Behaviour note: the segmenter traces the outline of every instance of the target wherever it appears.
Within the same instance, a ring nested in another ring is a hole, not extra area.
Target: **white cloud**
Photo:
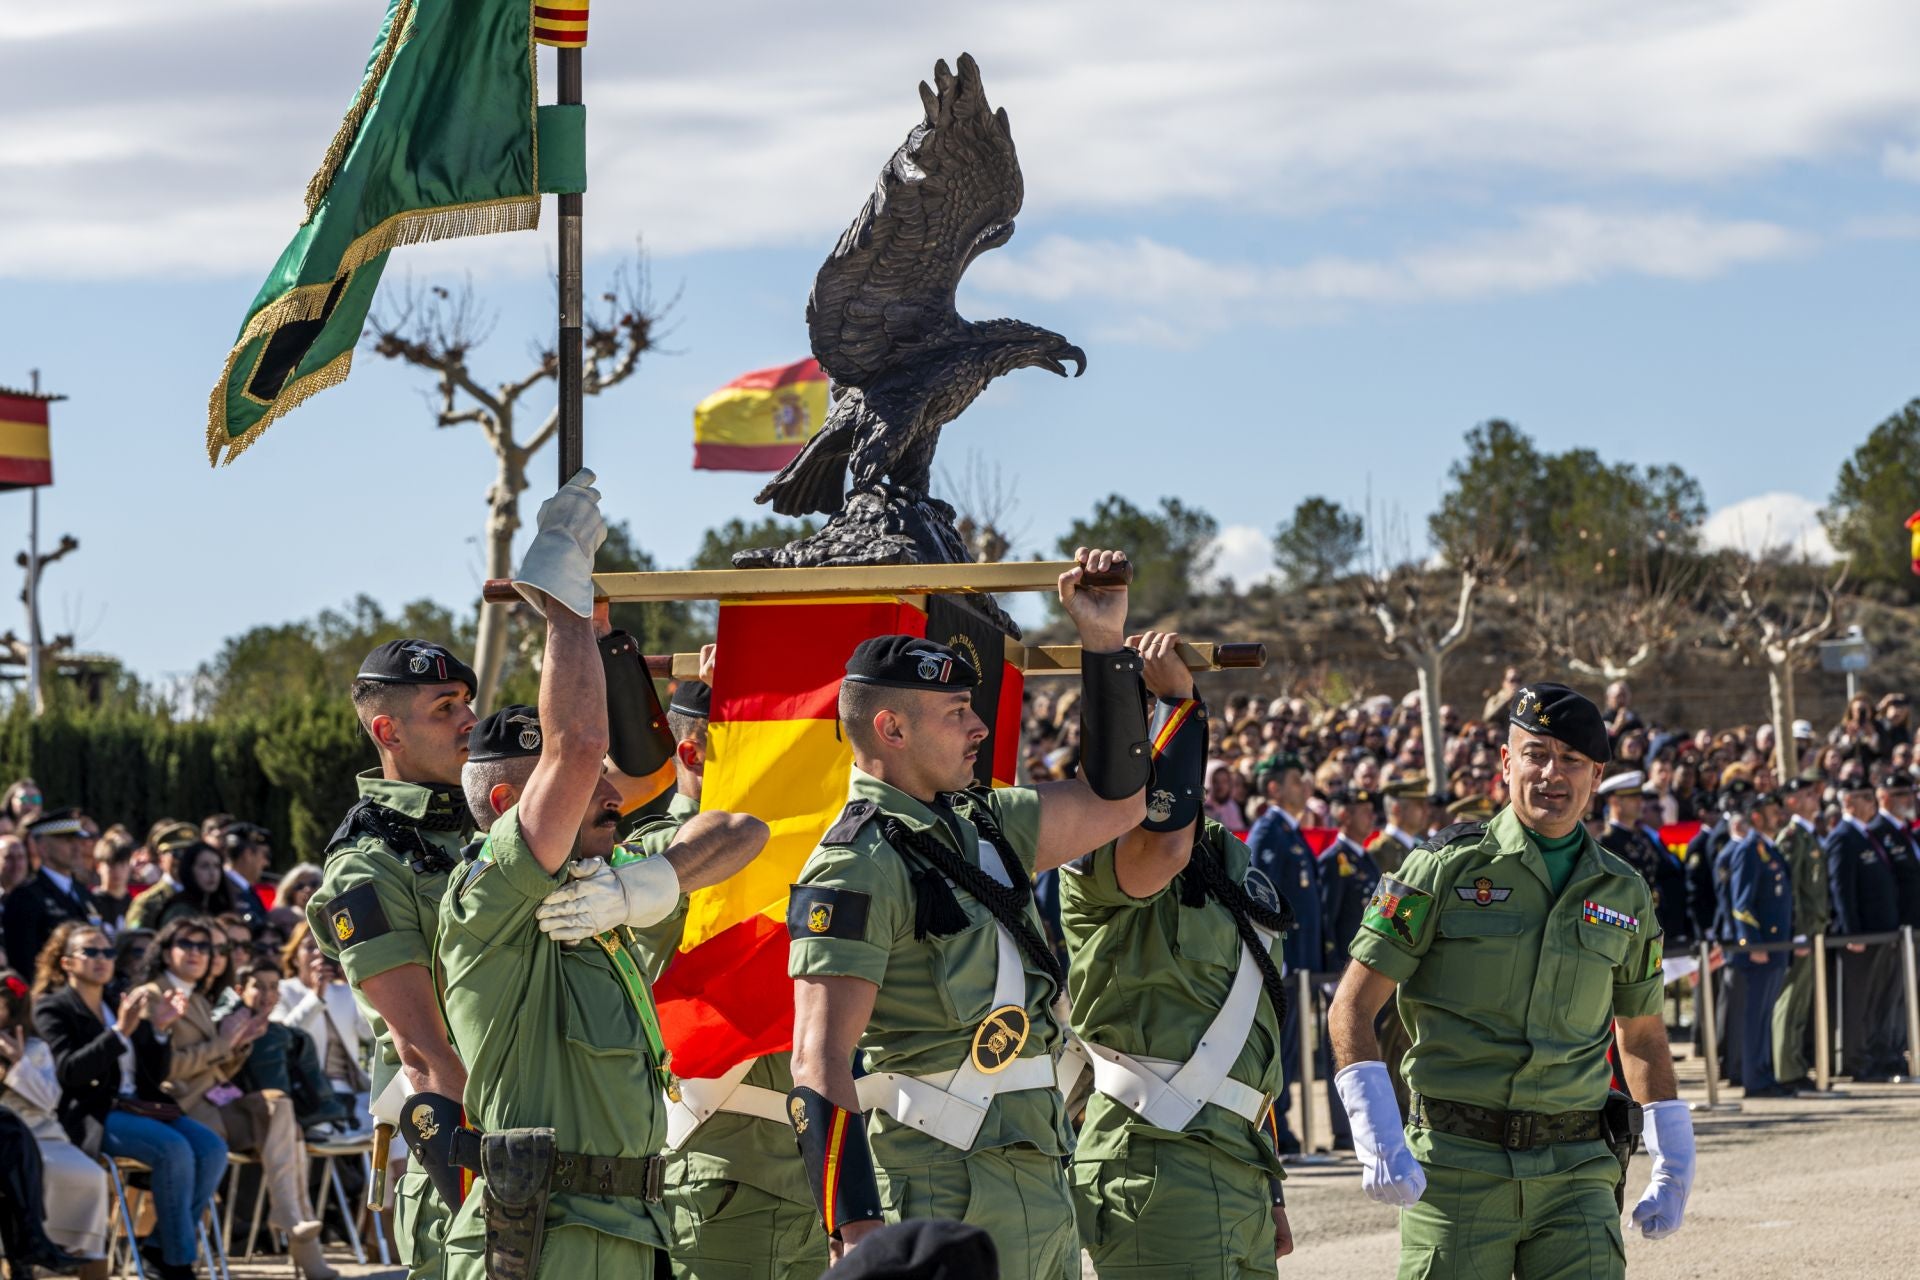
[[[1788,492],[1770,492],[1739,501],[1710,514],[1702,529],[1703,542],[1710,549],[1736,549],[1753,556],[1784,548],[1789,555],[1823,563],[1834,561],[1836,552],[1819,520],[1820,504],[1802,495]]]
[[[1513,226],[1419,248],[1384,261],[1322,256],[1293,267],[1210,261],[1145,237],[1121,241],[1082,241],[1063,236],[1045,237],[1024,255],[1016,251],[981,259],[967,278],[970,287],[991,294],[1059,300],[1075,298],[1144,309],[1139,318],[1110,313],[1100,337],[1147,342],[1219,328],[1240,319],[1295,320],[1357,305],[1401,305],[1529,294],[1624,275],[1686,280],[1706,279],[1739,265],[1778,257],[1803,249],[1810,238],[1773,223],[1709,219],[1690,212],[1616,213],[1571,206],[1527,210]]]
[[[1216,557],[1213,568],[1215,574],[1230,579],[1238,590],[1245,590],[1248,586],[1275,576],[1272,545],[1269,533],[1255,526],[1237,524],[1224,526],[1219,532],[1212,547]]]
[[[1920,182],[1920,144],[1908,145],[1889,143],[1883,148],[1881,165],[1882,171],[1886,176],[1908,182]]]
[[[981,59],[992,100],[1009,108],[1027,169],[1029,211],[1051,219],[1188,210],[1259,217],[1355,206],[1401,211],[1421,199],[1479,200],[1502,185],[1543,181],[1587,190],[1625,182],[1698,183],[1855,156],[1910,137],[1920,98],[1910,51],[1920,45],[1920,6],[1901,0],[1382,0],[1358,6],[1303,0],[1190,0],[1175,19],[1147,0],[989,0],[963,7],[723,2],[699,7],[609,6],[596,16],[587,72],[592,124],[590,240],[613,249],[641,230],[660,252],[825,242],[848,222],[887,153],[919,115],[911,86],[937,56],[969,48]],[[9,87],[0,170],[0,273],[45,276],[260,272],[297,223],[300,195],[364,63],[377,6],[226,0],[191,6],[100,0],[14,26],[0,41],[0,81]],[[1301,284],[1341,292],[1447,287],[1447,263],[1406,263],[1388,277]],[[1456,264],[1470,293],[1497,263]],[[1566,272],[1535,261],[1551,282]],[[91,231],[69,235],[77,213]]]

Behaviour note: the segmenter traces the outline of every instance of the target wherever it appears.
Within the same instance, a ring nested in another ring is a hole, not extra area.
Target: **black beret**
[[[1723,786],[1719,794],[1717,807],[1721,813],[1748,814],[1756,804],[1760,803],[1759,793],[1751,782],[1744,778],[1736,778]]]
[[[86,834],[89,829],[81,810],[70,806],[45,811],[27,827],[28,834],[35,837],[77,836]]]
[[[1610,759],[1610,748],[1603,718],[1596,704],[1577,691],[1559,683],[1539,683],[1523,687],[1515,697],[1510,714],[1510,722],[1532,733],[1554,738],[1580,752],[1596,763],[1606,764]]]
[[[1337,789],[1326,798],[1331,806],[1350,807],[1364,806],[1377,808],[1377,797],[1375,793],[1362,789],[1357,790]]]
[[[542,748],[542,737],[537,708],[521,704],[502,707],[478,722],[470,735],[468,761],[473,762],[539,756]]]
[[[711,687],[698,679],[678,682],[667,707],[670,712],[702,719],[710,718],[711,699],[712,693]]]
[[[354,679],[397,684],[422,685],[457,681],[466,684],[470,698],[477,694],[477,677],[473,670],[443,646],[433,642],[415,639],[398,639],[376,647],[363,661]]]
[[[970,661],[955,649],[935,641],[911,635],[886,635],[867,640],[858,645],[846,664],[845,678],[854,682],[885,687],[939,691],[971,691],[978,682],[978,674]]]
[[[833,1280],[997,1280],[1001,1273],[993,1240],[982,1228],[944,1219],[914,1219],[886,1226],[868,1236],[846,1259],[828,1271]]]
[[[1883,777],[1878,784],[1878,788],[1890,791],[1909,790],[1914,789],[1914,780],[1911,775],[1896,771],[1890,772]]]
[[[1820,788],[1820,780],[1803,775],[1789,778],[1777,788],[1777,795],[1782,798],[1806,790]]]

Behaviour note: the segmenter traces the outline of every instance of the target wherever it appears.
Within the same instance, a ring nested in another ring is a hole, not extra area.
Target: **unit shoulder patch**
[[[1361,926],[1408,945],[1415,944],[1432,909],[1434,900],[1431,894],[1389,876],[1382,876],[1362,918]]]
[[[391,932],[391,927],[373,883],[363,883],[337,896],[327,907],[327,916],[335,944],[342,950],[379,937]]]
[[[791,890],[787,915],[787,924],[790,940],[825,937],[856,941],[865,941],[867,920],[871,903],[870,895],[861,891],[813,885],[794,885]]]

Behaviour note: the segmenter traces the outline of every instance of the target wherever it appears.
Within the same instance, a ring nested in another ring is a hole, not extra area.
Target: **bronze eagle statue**
[[[881,171],[875,189],[818,273],[805,311],[813,354],[831,379],[833,399],[826,422],[801,451],[755,497],[783,515],[828,514],[865,526],[891,511],[872,532],[893,545],[856,547],[852,528],[823,530],[832,546],[815,547],[813,553],[745,552],[736,563],[947,561],[966,558],[947,505],[929,497],[932,461],[942,427],[960,415],[992,380],[1016,369],[1039,367],[1065,377],[1068,363],[1085,372],[1086,354],[1060,334],[1017,320],[968,321],[956,311],[956,288],[976,257],[1009,241],[1023,200],[1023,181],[1006,112],[989,106],[975,59],[962,53],[954,70],[940,60],[931,85],[918,86],[925,114]]]

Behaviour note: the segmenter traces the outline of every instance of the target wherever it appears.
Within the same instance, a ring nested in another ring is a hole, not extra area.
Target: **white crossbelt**
[[[739,1114],[788,1124],[786,1096],[769,1088],[742,1083],[757,1059],[749,1059],[718,1078],[682,1079],[678,1081],[680,1097],[667,1103],[667,1151],[678,1151],[698,1128],[716,1113]]]
[[[958,1069],[918,1077],[896,1072],[874,1072],[855,1082],[863,1109],[878,1109],[958,1149],[970,1149],[997,1095],[1031,1089],[1058,1089],[1066,1056],[1058,1064],[1052,1055],[1023,1056],[996,1073],[982,1071],[971,1052]],[[991,1009],[1011,1005],[1026,1008],[1026,976],[1019,951],[1010,931],[995,919],[997,969]],[[1011,878],[996,849],[983,839],[978,846],[981,868],[1002,884],[1011,885]]]
[[[1122,1104],[1155,1127],[1176,1132],[1184,1130],[1205,1104],[1219,1105],[1257,1125],[1272,1101],[1268,1096],[1228,1076],[1253,1031],[1262,990],[1261,975],[1250,948],[1242,942],[1239,968],[1227,997],[1187,1062],[1129,1055],[1082,1038],[1080,1042],[1091,1062],[1095,1088]],[[1262,942],[1270,945],[1273,935],[1258,930]]]

